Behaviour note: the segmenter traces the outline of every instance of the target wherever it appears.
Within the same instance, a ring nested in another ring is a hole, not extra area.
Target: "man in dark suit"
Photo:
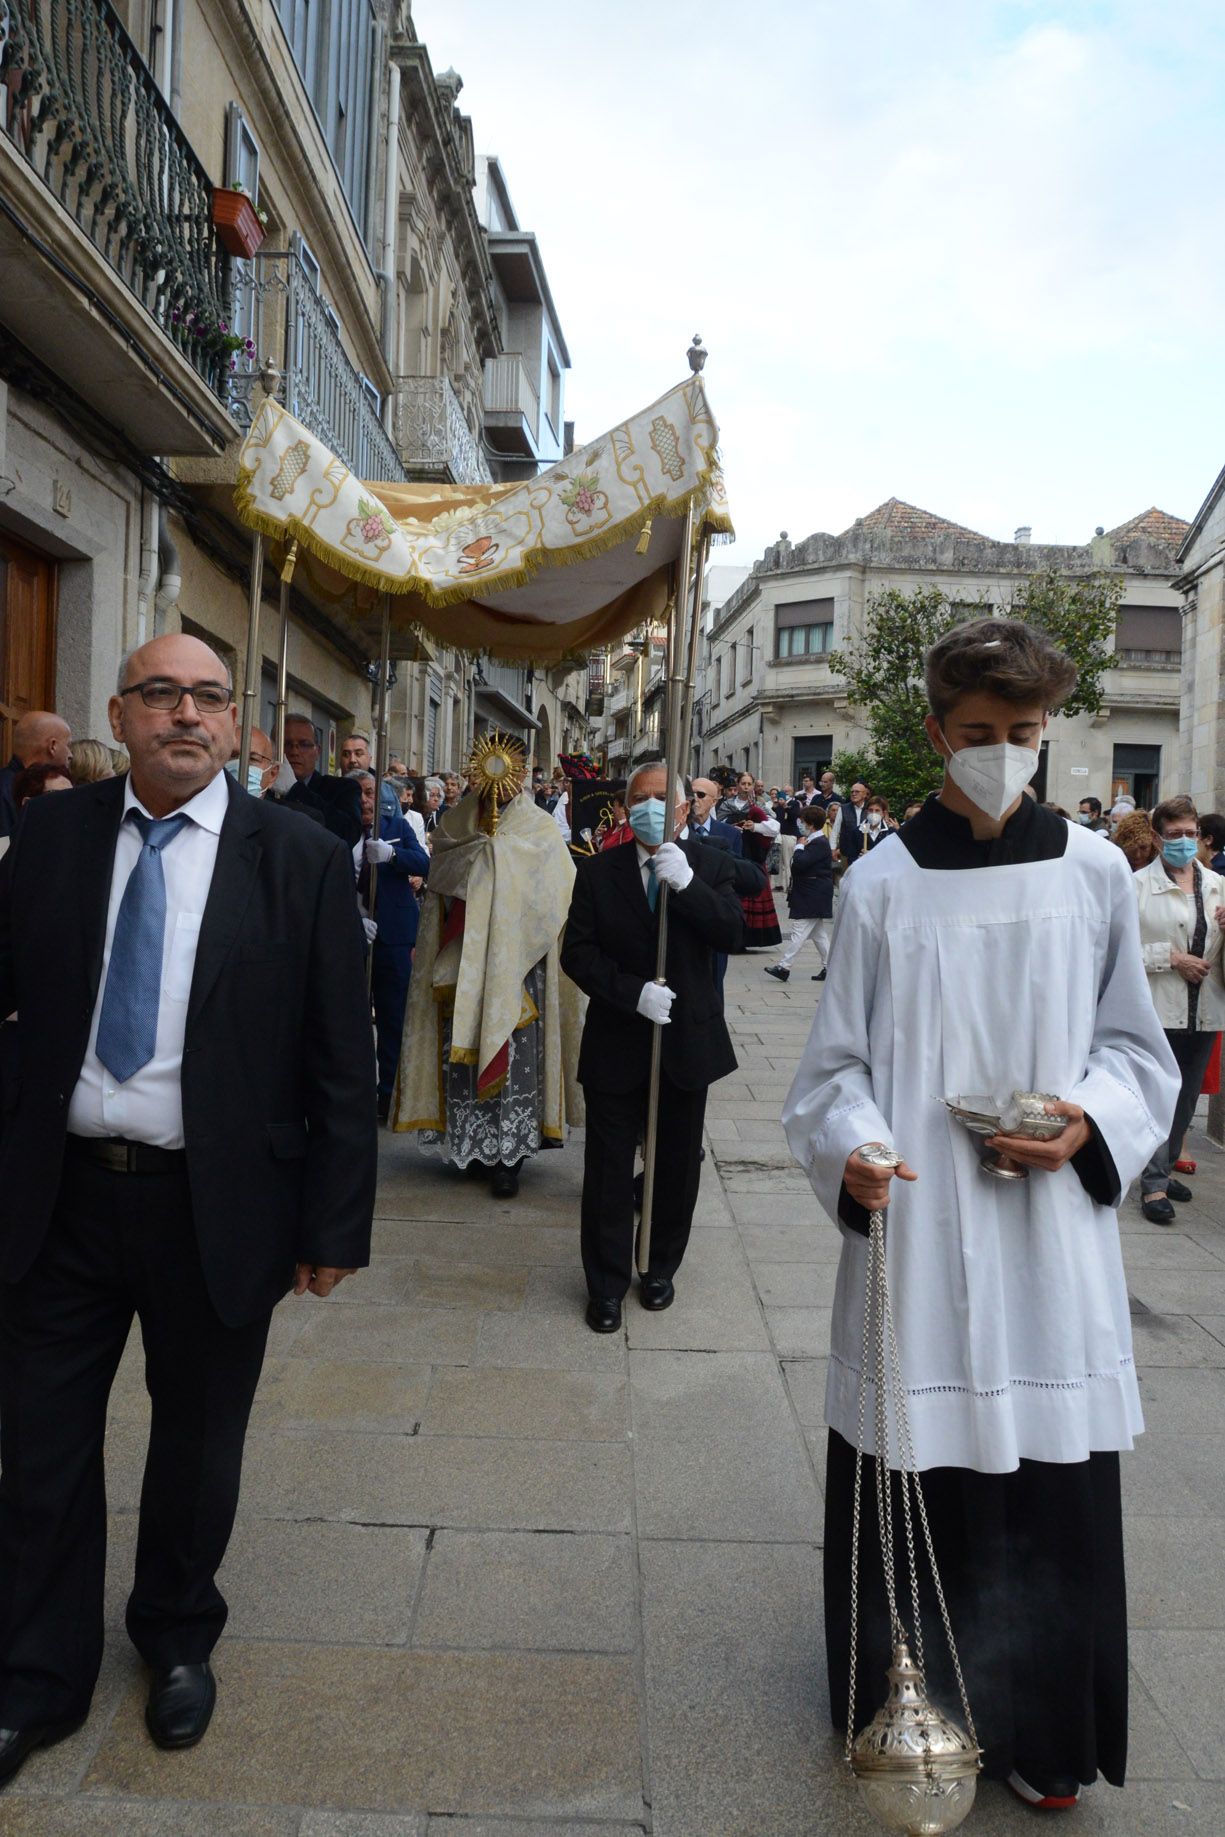
[[[714,974],[714,954],[738,949],[743,920],[731,856],[682,832],[679,842],[667,842],[666,769],[657,764],[641,766],[628,780],[626,799],[636,844],[603,851],[580,863],[561,951],[562,970],[590,996],[577,1070],[586,1100],[586,1141],[582,1206],[582,1253],[589,1294],[587,1322],[595,1332],[615,1332],[632,1275],[634,1150],[645,1129],[653,1026],[664,1027],[650,1269],[642,1279],[641,1304],[652,1311],[669,1307],[674,1297],[673,1279],[685,1252],[697,1195],[707,1086],[737,1066]],[[656,982],[659,888],[669,887],[666,982]],[[675,822],[685,823],[688,800],[676,786]]]
[[[286,761],[292,769],[296,782],[284,796],[283,803],[315,809],[323,819],[324,826],[352,849],[362,836],[360,798],[356,784],[345,778],[328,776],[319,772],[320,747],[314,724],[307,714],[289,714],[285,722],[284,749]]]
[[[131,755],[130,774],[29,804],[0,868],[0,1013],[17,1013],[19,1080],[3,1094],[7,1112],[0,1148],[0,1784],[32,1751],[69,1735],[86,1715],[102,1656],[106,1513],[102,1442],[108,1394],[135,1314],[140,1320],[153,1411],[127,1631],[152,1671],[146,1721],[158,1746],[189,1747],[206,1732],[216,1692],[208,1660],[228,1612],[215,1582],[236,1511],[245,1430],[273,1308],[289,1288],[322,1296],[369,1258],[376,1166],[374,1067],[351,858],[327,831],[239,788],[222,769],[232,752],[237,721],[225,665],[200,640],[180,635],[157,638],[127,659],[109,707],[113,734]]]
[[[358,769],[353,775],[362,800],[363,838],[354,852],[358,897],[364,912],[373,922],[371,991],[376,1027],[378,1075],[378,1113],[381,1121],[387,1121],[398,1068],[412,965],[412,953],[417,940],[420,910],[416,896],[429,873],[430,859],[405,817],[400,814],[395,787],[385,783],[379,791],[374,773]],[[375,827],[376,802],[380,815],[376,834]],[[377,880],[372,883],[371,868],[377,867]],[[376,903],[371,911],[372,884]]]

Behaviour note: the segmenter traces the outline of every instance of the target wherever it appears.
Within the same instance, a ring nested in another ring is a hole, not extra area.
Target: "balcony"
[[[540,723],[527,706],[527,667],[497,662],[485,656],[480,660],[474,687],[476,711],[493,724],[523,737],[539,728]]]
[[[396,414],[396,442],[409,477],[467,485],[491,483],[493,478],[483,451],[467,423],[454,388],[447,377],[404,376],[397,379]]]
[[[507,456],[534,459],[540,454],[540,401],[536,386],[520,353],[508,353],[486,361],[484,377],[484,402],[486,435],[490,445]]]
[[[212,224],[212,183],[108,0],[4,0],[0,7],[0,232],[0,321],[35,353],[54,352],[56,373],[91,408],[145,452],[218,455],[234,435],[222,404],[231,364],[226,340],[226,260]]]
[[[403,481],[405,474],[398,453],[379,416],[377,391],[354,367],[344,349],[335,319],[297,253],[261,252],[251,261],[236,265],[232,318],[235,327],[249,336],[256,350],[255,359],[241,362],[230,379],[230,413],[244,430],[250,426],[260,364],[271,355],[282,370],[281,397],[290,413],[322,441],[360,480]]]

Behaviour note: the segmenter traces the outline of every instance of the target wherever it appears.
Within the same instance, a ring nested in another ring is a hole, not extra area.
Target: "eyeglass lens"
[[[184,695],[190,695],[198,710],[202,712],[222,712],[231,705],[231,690],[226,686],[210,683],[202,683],[186,686],[171,682],[152,680],[136,686],[146,706],[158,711],[169,712],[178,708]]]

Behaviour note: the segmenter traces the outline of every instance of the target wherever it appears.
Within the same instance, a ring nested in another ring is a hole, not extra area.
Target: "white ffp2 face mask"
[[[1038,769],[1039,755],[1035,750],[1005,742],[986,746],[970,746],[950,753],[945,762],[950,776],[959,789],[992,821],[998,821],[1020,796]]]

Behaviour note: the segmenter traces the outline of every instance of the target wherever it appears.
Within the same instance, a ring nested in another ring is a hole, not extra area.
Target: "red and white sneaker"
[[[1008,1777],[1008,1785],[1019,1798],[1036,1810],[1049,1811],[1071,1810],[1078,1804],[1080,1796],[1080,1783],[1070,1780],[1055,1780],[1047,1782],[1041,1787],[1033,1786],[1014,1770]]]

